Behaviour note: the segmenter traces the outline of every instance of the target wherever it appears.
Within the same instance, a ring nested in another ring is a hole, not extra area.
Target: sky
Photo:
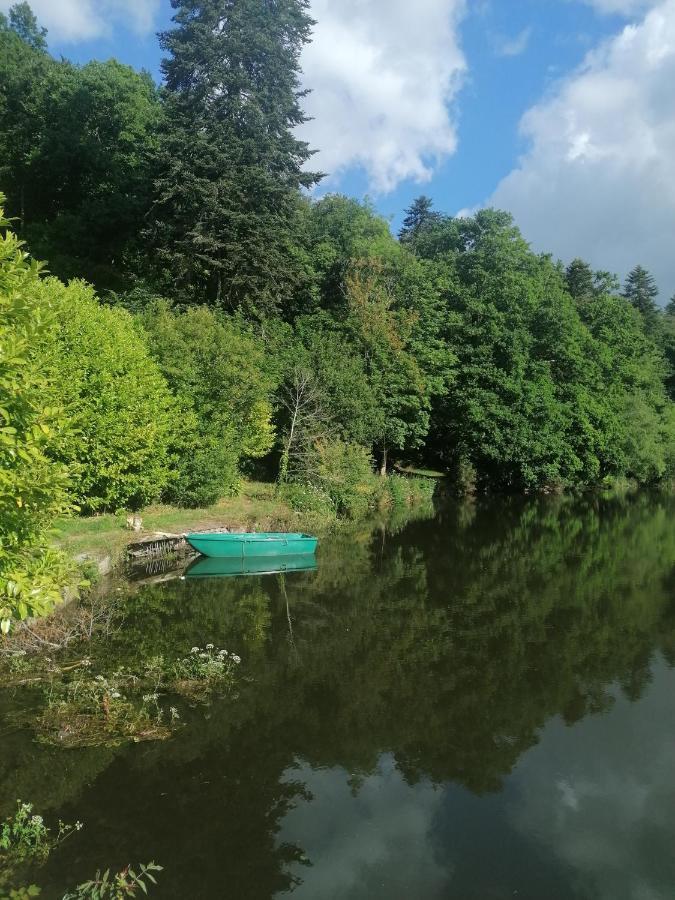
[[[622,276],[638,262],[655,274],[664,304],[675,292],[675,0],[415,0],[311,0],[315,37],[302,56],[303,84],[311,90],[304,107],[313,118],[300,129],[316,151],[311,167],[328,173],[318,192],[337,191],[361,198],[367,195],[397,229],[405,208],[422,192],[432,198],[437,209],[450,214],[467,213],[487,205],[509,210],[534,250],[549,252],[566,262],[579,255],[596,267]],[[47,30],[51,52],[79,62],[114,57],[161,78],[157,31],[171,26],[170,0],[32,0],[32,7]],[[0,9],[6,10],[13,0],[0,0]]]

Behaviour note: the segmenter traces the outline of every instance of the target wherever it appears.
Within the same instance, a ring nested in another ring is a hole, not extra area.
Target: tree
[[[658,315],[658,309],[655,300],[659,293],[654,279],[648,271],[638,264],[628,275],[625,282],[623,296],[639,311],[642,316],[648,331],[653,331],[657,325]]]
[[[9,8],[9,25],[24,42],[34,49],[41,51],[46,51],[47,47],[46,39],[47,31],[45,28],[39,26],[37,19],[28,3],[24,2],[17,3]]]
[[[147,269],[147,253],[139,248],[139,235],[150,206],[154,159],[162,113],[157,89],[147,72],[137,72],[113,59],[105,62],[92,61],[81,67],[61,65],[50,91],[43,117],[44,134],[33,167],[33,183],[38,195],[28,233],[32,245],[48,259],[51,272],[62,278],[84,277],[102,289],[121,289],[130,283],[129,271],[133,266],[141,273]]]
[[[54,329],[54,307],[40,289],[40,265],[29,260],[22,244],[10,230],[1,208],[4,198],[0,195],[0,352],[0,599],[0,624],[5,634],[13,617],[45,613],[60,596],[56,565],[46,546],[46,531],[54,517],[69,508],[66,492],[67,474],[64,467],[48,459],[48,449],[56,434],[63,434],[67,427],[61,410],[48,399],[48,384],[37,347]]]
[[[423,195],[415,199],[411,205],[406,211],[402,226],[399,232],[399,240],[403,243],[410,244],[414,244],[420,233],[424,228],[440,220],[439,214],[432,210],[433,202],[430,198]]]
[[[158,91],[148,73],[139,73],[115,61],[91,62],[79,68],[64,60],[57,62],[33,43],[20,38],[14,29],[0,25],[0,184],[8,193],[8,211],[19,218],[20,234],[29,241],[33,253],[47,260],[51,272],[65,279],[83,276],[100,287],[120,289],[129,285],[129,270],[138,252],[136,243],[150,203],[152,183],[151,168],[161,113]],[[147,271],[145,259],[137,267]]]
[[[315,445],[328,431],[329,415],[326,408],[326,398],[312,372],[306,368],[296,364],[279,391],[279,402],[285,413],[285,425],[284,429],[278,479],[281,484],[289,477],[302,477],[306,474],[307,460]]]
[[[565,271],[565,278],[567,290],[574,300],[578,302],[592,298],[595,287],[593,272],[590,266],[583,260],[576,258],[570,263]]]
[[[666,315],[673,317],[675,317],[675,295],[672,296],[666,305],[665,310]]]
[[[293,129],[306,120],[301,108],[302,93],[299,82],[299,54],[310,38],[311,21],[307,0],[279,0],[273,4],[256,0],[172,0],[176,27],[160,34],[161,47],[169,54],[164,60],[166,123],[162,133],[151,234],[162,262],[187,298],[202,297],[229,310],[242,309],[256,317],[283,309],[305,273],[297,258],[296,237],[300,213],[300,188],[315,185],[321,176],[303,170],[312,153],[306,143],[295,138]]]
[[[23,238],[26,221],[39,201],[39,192],[34,185],[36,160],[45,128],[45,112],[58,65],[44,52],[22,39],[4,16],[0,16],[0,189],[7,193],[7,213],[18,218],[19,233]]]
[[[85,512],[128,508],[136,509],[159,498],[172,476],[172,461],[169,453],[174,428],[178,428],[175,404],[162,374],[150,355],[144,336],[126,311],[100,305],[91,286],[73,280],[68,287],[53,277],[41,283],[41,294],[55,309],[58,327],[41,342],[39,349],[50,382],[47,394],[53,404],[62,407],[73,428],[50,444],[49,453],[54,460],[66,464],[71,474],[74,499]]]
[[[422,372],[409,348],[414,319],[407,311],[397,311],[394,307],[394,298],[387,288],[380,263],[376,260],[365,260],[355,264],[346,281],[345,288],[348,305],[347,328],[354,343],[364,360],[367,377],[373,394],[378,415],[373,425],[375,446],[379,454],[381,475],[386,475],[390,449],[405,451],[421,445],[428,431],[430,402],[429,391]]]
[[[167,496],[171,501],[190,506],[206,506],[237,489],[242,462],[266,455],[274,443],[270,397],[274,385],[264,363],[263,349],[250,330],[241,321],[217,314],[206,306],[191,308],[182,313],[173,312],[167,303],[160,301],[151,305],[142,316],[152,353],[181,407],[181,428],[175,436],[174,451],[178,458],[178,478],[170,485]]]

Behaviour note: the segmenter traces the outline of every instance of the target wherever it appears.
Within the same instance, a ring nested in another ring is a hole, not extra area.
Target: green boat
[[[315,553],[318,542],[317,538],[301,533],[212,533],[211,532],[186,534],[186,540],[195,550],[208,557],[227,558],[274,557]]]
[[[284,557],[254,557],[249,559],[241,558],[209,558],[201,557],[194,560],[185,572],[185,578],[197,578],[235,576],[259,574],[273,574],[289,572],[313,571],[317,569],[316,559],[314,553],[299,555],[291,555]]]

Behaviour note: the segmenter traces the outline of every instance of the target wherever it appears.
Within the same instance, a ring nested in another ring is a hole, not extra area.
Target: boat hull
[[[315,552],[318,542],[317,538],[305,534],[285,533],[248,533],[232,534],[210,533],[196,533],[186,535],[186,540],[192,547],[203,555],[209,557],[233,559],[244,559],[262,557],[279,557],[310,554]]]
[[[188,568],[185,573],[185,578],[228,577],[246,575],[264,575],[290,572],[313,571],[317,569],[315,554],[310,554],[269,557],[235,558],[201,557],[196,559]]]

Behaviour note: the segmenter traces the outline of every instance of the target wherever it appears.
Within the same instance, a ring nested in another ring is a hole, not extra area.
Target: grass
[[[395,467],[399,472],[403,474],[416,476],[426,478],[442,479],[447,477],[447,472],[426,468],[419,468],[412,466],[405,466],[401,465]]]
[[[275,486],[269,483],[245,481],[238,496],[223,499],[211,507],[200,509],[182,509],[170,506],[159,505],[148,507],[141,512],[143,529],[137,533],[127,528],[125,512],[119,514],[109,513],[88,517],[61,519],[55,523],[52,538],[56,545],[73,556],[82,554],[101,559],[109,555],[114,560],[119,558],[127,544],[138,541],[156,532],[178,533],[205,530],[221,527],[263,530],[325,529],[330,523],[295,511],[275,494]]]

